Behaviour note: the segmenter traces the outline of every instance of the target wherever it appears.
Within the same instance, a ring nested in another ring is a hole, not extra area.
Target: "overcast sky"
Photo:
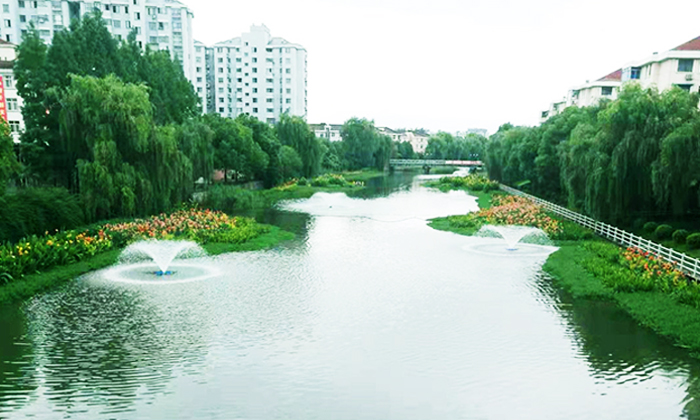
[[[553,1],[477,0],[260,0],[245,2],[224,2],[220,0],[182,0],[194,11],[194,37],[208,45],[238,36],[249,29],[251,24],[265,24],[273,35],[304,46],[308,54],[308,123],[341,123],[353,116],[371,118],[380,126],[452,131],[483,127],[492,132],[505,122],[521,125],[537,125],[540,112],[565,95],[569,88],[601,77],[634,60],[644,58],[656,51],[663,52],[700,35],[700,3],[674,0],[650,3],[628,0]]]

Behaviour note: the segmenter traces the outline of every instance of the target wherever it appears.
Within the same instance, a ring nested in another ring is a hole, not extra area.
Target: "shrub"
[[[674,232],[672,236],[673,239],[676,244],[685,244],[689,233],[687,230],[683,229],[679,229]]]
[[[645,232],[649,233],[653,233],[656,229],[658,226],[659,225],[655,222],[648,222],[644,224],[643,229]]]
[[[673,232],[673,230],[672,226],[665,224],[663,224],[658,226],[655,230],[655,235],[658,239],[662,240],[665,239],[670,238]]]
[[[301,186],[306,186],[308,184],[308,180],[304,177],[301,177],[297,182],[298,185]]]
[[[252,191],[238,187],[232,186],[225,186],[219,185],[213,187],[208,191],[204,200],[203,205],[214,210],[218,210],[228,212],[234,212],[237,210],[247,210],[255,207],[256,203],[256,196]]]
[[[85,224],[85,220],[80,199],[64,188],[31,188],[19,190],[17,193],[0,196],[0,242],[16,242],[25,237],[32,235],[43,234],[48,231],[53,232],[57,230],[71,229]]]
[[[646,222],[645,221],[643,218],[638,218],[633,221],[632,226],[634,230],[642,229]]]
[[[691,249],[696,249],[700,248],[700,233],[693,233],[686,238],[686,242]]]

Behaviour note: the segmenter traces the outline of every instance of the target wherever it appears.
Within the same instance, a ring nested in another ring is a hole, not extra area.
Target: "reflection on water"
[[[427,228],[425,218],[476,210],[475,199],[460,193],[445,194],[429,191],[407,176],[377,181],[377,194],[371,199],[322,194],[261,215],[303,235],[294,245],[270,251],[232,254],[201,260],[219,274],[201,281],[164,285],[118,283],[99,272],[15,307],[0,310],[0,418],[24,418],[227,419],[435,419],[450,418],[619,419],[697,418],[698,363],[606,303],[575,301],[555,290],[540,268],[550,250],[518,256],[471,252],[493,242],[493,238],[468,238]]]

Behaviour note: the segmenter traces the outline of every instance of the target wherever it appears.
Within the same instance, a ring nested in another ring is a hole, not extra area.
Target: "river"
[[[80,278],[58,289],[13,306],[0,309],[0,418],[77,419],[405,419],[700,419],[698,405],[700,362],[630,320],[625,314],[605,302],[578,302],[554,289],[541,268],[547,252],[517,256],[473,252],[481,244],[495,239],[465,237],[428,228],[425,219],[477,210],[476,200],[462,192],[440,193],[421,186],[426,177],[401,174],[373,181],[365,198],[349,198],[341,194],[318,194],[307,200],[285,204],[285,210],[270,210],[260,217],[298,233],[299,239],[269,251],[230,254],[198,260],[221,274],[199,281],[157,285],[114,282],[100,272]]]

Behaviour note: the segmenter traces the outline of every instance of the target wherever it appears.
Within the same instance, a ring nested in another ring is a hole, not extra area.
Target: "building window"
[[[253,98],[252,102],[255,103],[259,102],[258,101],[258,98]]]
[[[291,89],[287,88],[286,91],[287,94],[291,94]]]
[[[273,83],[275,81],[271,78],[269,78],[265,80],[267,81],[265,82],[269,83]]]
[[[21,8],[25,8],[25,1],[21,0],[18,3],[19,7]]]
[[[692,72],[693,70],[694,59],[679,59],[678,62],[678,72]]]
[[[258,79],[257,78],[253,78],[252,81],[253,83],[257,83],[258,81]]]
[[[639,67],[632,67],[630,71],[630,79],[632,80],[636,80],[640,79],[641,75],[641,68]]]
[[[267,108],[267,112],[270,113],[274,113],[274,109],[272,108]]]
[[[286,104],[291,104],[291,99],[287,98],[285,101]]]
[[[265,90],[267,91],[265,92],[269,93],[273,93],[275,91],[271,88],[269,88]]]
[[[253,108],[253,112],[256,113],[258,112],[258,108]]]
[[[5,26],[7,28],[11,28],[11,20],[7,19],[4,20]]]
[[[606,87],[601,87],[601,91],[602,96],[611,96],[613,91],[613,88],[608,86]]]
[[[220,106],[219,111],[220,113],[224,113],[225,112],[225,108],[221,107]]]
[[[135,14],[135,18],[136,20],[140,20],[141,19],[140,12],[136,12]]]
[[[18,99],[14,98],[8,98],[7,101],[7,110],[10,111],[17,111],[18,109]]]
[[[267,98],[266,101],[267,103],[271,103],[273,102],[273,98]]]
[[[10,128],[13,133],[18,133],[20,130],[20,125],[19,121],[9,121]]]
[[[256,88],[254,88],[252,89],[253,93],[258,93],[258,89]]]
[[[291,70],[292,69],[288,68],[286,70],[285,68],[285,73],[287,74],[291,74]]]
[[[677,84],[674,86],[676,86],[681,89],[687,92],[690,92],[693,85],[691,84]]]
[[[13,88],[14,83],[13,82],[13,76],[11,75],[3,75],[4,87],[7,88]]]

